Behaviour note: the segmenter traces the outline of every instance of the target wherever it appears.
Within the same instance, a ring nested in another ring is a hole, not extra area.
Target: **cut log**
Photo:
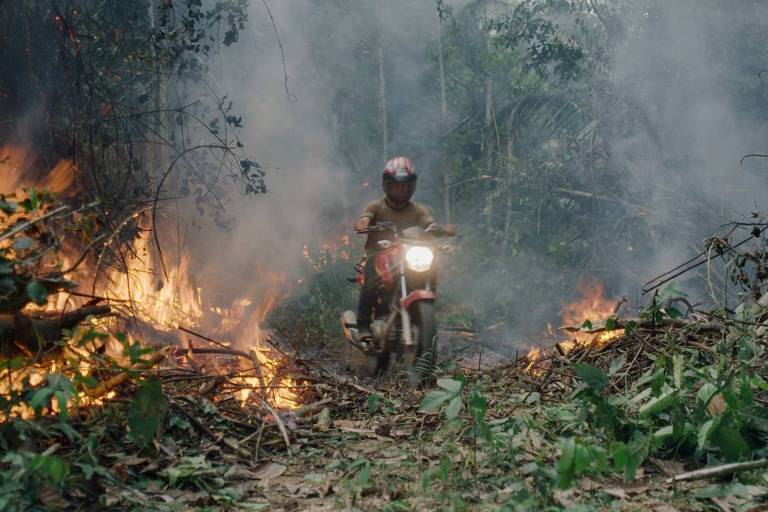
[[[0,314],[0,359],[14,356],[21,353],[34,354],[61,338],[61,329],[71,329],[89,316],[101,317],[111,313],[111,308],[107,306],[87,306],[71,312],[56,314],[47,314],[39,316],[28,316],[21,313],[13,314]]]
[[[688,320],[677,318],[665,318],[654,323],[649,319],[642,319],[637,318],[633,319],[616,320],[614,329],[606,329],[606,320],[598,320],[592,322],[592,327],[588,329],[583,329],[577,325],[562,326],[557,329],[569,332],[573,332],[596,333],[627,328],[626,327],[629,322],[636,322],[636,329],[646,329],[671,327],[682,328],[686,327],[703,331],[718,332],[722,330],[724,324],[716,322],[706,322],[698,320]]]

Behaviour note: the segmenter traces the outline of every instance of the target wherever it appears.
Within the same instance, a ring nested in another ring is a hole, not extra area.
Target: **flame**
[[[181,325],[192,327],[198,326],[203,316],[202,297],[202,289],[194,284],[191,277],[191,260],[188,254],[182,253],[176,265],[168,269],[167,279],[163,275],[153,249],[149,234],[149,227],[145,226],[143,230],[146,236],[134,241],[132,250],[125,256],[128,270],[116,269],[110,270],[103,295],[118,302],[131,304],[131,314],[144,322],[167,329],[173,329]]]
[[[76,169],[71,159],[61,159],[42,179],[36,179],[32,172],[37,164],[37,159],[29,147],[20,145],[6,144],[0,148],[0,193],[21,193],[20,189],[24,186],[35,186],[59,194],[72,190]]]
[[[321,272],[327,265],[335,263],[339,260],[345,261],[349,261],[351,257],[350,251],[351,241],[350,237],[346,232],[339,235],[330,237],[320,243],[316,248],[307,243],[304,244],[302,253],[305,259],[316,272]]]
[[[614,316],[615,304],[605,297],[604,287],[599,281],[581,282],[578,288],[580,298],[573,302],[565,305],[561,310],[560,315],[563,325],[568,326],[582,326],[585,321],[595,322]],[[612,329],[592,333],[584,331],[571,332],[564,338],[558,341],[558,345],[566,354],[575,348],[581,346],[600,348],[606,345],[611,341],[624,336],[624,329]],[[538,375],[543,371],[535,364],[543,355],[542,348],[534,346],[527,355],[528,364],[525,371],[534,375]],[[557,338],[550,324],[547,328],[548,336]]]
[[[135,219],[136,229],[143,235],[135,239],[123,256],[121,268],[110,268],[97,274],[97,290],[125,313],[159,329],[168,331],[181,326],[192,328],[203,325],[218,335],[234,338],[238,345],[253,355],[252,362],[242,361],[242,369],[258,375],[241,377],[243,388],[238,391],[238,397],[244,406],[255,392],[281,410],[295,408],[299,403],[294,380],[287,375],[275,350],[268,345],[268,333],[264,331],[265,321],[285,294],[287,281],[284,275],[260,273],[259,280],[267,282],[267,290],[258,305],[249,297],[238,298],[228,306],[204,305],[205,291],[194,281],[191,255],[183,252],[164,275],[149,234],[154,227],[147,218],[137,215]],[[30,149],[24,146],[5,145],[0,148],[0,193],[16,193],[17,199],[25,194],[20,189],[26,185],[60,193],[72,191],[76,169],[70,160],[60,160],[43,178],[37,179],[32,171],[37,161]],[[84,352],[72,358],[72,341],[60,355],[17,370],[0,371],[0,394],[5,395],[22,390],[26,380],[33,385],[43,384],[49,374],[61,372],[70,377],[78,373],[83,376],[90,375],[93,367]],[[62,310],[71,300],[73,307],[82,304],[83,300],[76,300],[66,294],[51,297],[48,305],[35,310]],[[73,260],[79,256],[77,248],[63,244],[60,260]],[[82,394],[74,399],[81,405],[98,405],[114,391],[99,399],[91,399]],[[17,406],[9,414],[29,419],[35,412],[25,406]],[[86,276],[95,274],[94,261],[87,261],[78,272]],[[0,231],[14,221],[12,216],[0,217]],[[337,251],[337,244],[323,245],[323,252]],[[55,413],[59,407],[55,402],[48,410]],[[0,416],[0,423],[7,418]]]
[[[281,409],[293,409],[299,406],[299,399],[295,391],[296,383],[290,376],[282,374],[281,368],[273,354],[273,348],[267,346],[268,334],[264,329],[265,322],[278,303],[286,286],[286,277],[282,274],[262,275],[261,277],[271,283],[262,301],[254,308],[244,326],[240,331],[240,335],[237,339],[237,345],[245,348],[254,355],[259,364],[258,368],[260,375],[241,377],[242,381],[247,387],[239,390],[238,397],[244,406],[249,399],[259,388],[264,391],[270,403]]]

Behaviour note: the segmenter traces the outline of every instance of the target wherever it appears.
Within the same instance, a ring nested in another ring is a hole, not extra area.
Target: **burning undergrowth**
[[[164,262],[153,240],[154,227],[149,208],[124,214],[121,218],[99,209],[98,201],[88,205],[77,204],[77,170],[69,160],[62,160],[46,173],[29,148],[9,145],[0,148],[1,233],[4,311],[0,311],[0,339],[4,348],[0,391],[6,403],[2,417],[27,417],[46,411],[64,414],[74,406],[101,405],[104,399],[115,397],[121,384],[154,365],[162,376],[177,382],[184,375],[197,383],[213,383],[206,392],[216,391],[215,401],[230,401],[238,407],[254,410],[257,417],[269,417],[285,431],[277,410],[285,411],[297,408],[309,392],[307,386],[293,376],[302,373],[295,354],[288,354],[266,328],[270,313],[291,291],[284,275],[262,270],[250,278],[259,285],[259,291],[229,300],[211,297],[196,276],[193,255],[181,250],[172,255],[174,264]],[[48,390],[30,402],[21,399],[36,389]]]
[[[600,282],[592,280],[583,280],[577,288],[578,299],[563,306],[560,313],[561,326],[556,331],[550,323],[547,328],[547,343],[533,346],[524,358],[526,362],[525,372],[542,376],[550,362],[545,353],[555,351],[564,356],[574,351],[585,350],[598,350],[624,335],[625,329],[619,326],[618,319],[620,308],[627,300],[612,301],[606,297],[604,287]]]

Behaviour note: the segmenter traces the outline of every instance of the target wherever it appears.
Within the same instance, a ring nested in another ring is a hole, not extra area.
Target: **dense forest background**
[[[545,1],[395,2],[294,1],[274,5],[231,1],[208,6],[194,0],[175,7],[157,2],[4,3],[3,133],[5,139],[31,141],[48,162],[73,155],[84,191],[128,212],[143,202],[173,197],[173,207],[162,213],[170,251],[192,250],[201,281],[214,282],[223,298],[263,288],[257,268],[290,273],[295,306],[333,328],[338,310],[354,301],[355,289],[344,284],[349,262],[337,253],[354,258],[361,249],[344,247],[350,224],[365,202],[379,194],[379,170],[388,157],[402,153],[414,158],[421,177],[416,199],[428,203],[442,220],[458,223],[463,235],[459,251],[446,263],[443,301],[448,320],[470,326],[503,324],[516,336],[539,331],[575,293],[579,282],[601,281],[612,295],[626,294],[637,306],[642,283],[684,259],[695,245],[727,222],[746,219],[761,206],[762,162],[740,157],[761,151],[765,139],[764,54],[761,44],[767,16],[759,2],[746,2],[734,13],[723,2],[655,2]],[[693,273],[679,287],[695,286]],[[314,260],[325,262],[316,274]]]
[[[761,207],[764,178],[760,160],[739,161],[744,154],[759,152],[765,138],[765,93],[761,45],[767,12],[758,2],[744,4],[734,13],[723,2],[612,2],[585,1],[485,2],[362,2],[353,10],[345,2],[290,2],[278,7],[287,51],[289,83],[299,100],[294,105],[280,100],[282,83],[274,83],[275,93],[259,116],[288,120],[281,139],[292,141],[290,155],[300,154],[311,162],[299,180],[313,184],[339,180],[346,186],[312,189],[312,212],[327,211],[317,232],[346,219],[339,229],[344,233],[364,202],[378,193],[378,171],[386,157],[402,153],[413,157],[421,175],[417,198],[431,205],[441,219],[458,223],[463,234],[459,252],[449,260],[443,281],[444,309],[452,321],[473,326],[505,324],[508,339],[539,331],[576,294],[580,282],[601,281],[611,296],[626,294],[636,308],[643,301],[642,284],[691,256],[695,247],[729,221],[746,221]],[[354,298],[336,292],[345,267],[326,270],[305,300],[306,307],[323,299],[330,310]],[[698,290],[701,274],[690,273],[676,283],[680,289]],[[330,132],[314,126],[318,110]],[[262,65],[240,76],[258,75],[264,77]],[[267,69],[280,70],[274,54]],[[280,144],[271,144],[266,153],[281,152]],[[275,179],[276,195],[285,188]]]

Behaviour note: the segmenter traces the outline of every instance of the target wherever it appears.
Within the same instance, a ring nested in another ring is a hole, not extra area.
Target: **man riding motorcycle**
[[[413,163],[410,159],[400,156],[388,161],[382,173],[382,184],[385,195],[381,198],[370,202],[365,208],[363,213],[355,223],[355,232],[368,234],[365,247],[366,253],[365,261],[372,261],[372,255],[380,250],[378,241],[388,239],[389,233],[385,231],[367,231],[370,227],[382,222],[394,224],[398,229],[405,229],[416,225],[432,233],[452,236],[456,229],[452,226],[439,227],[428,208],[411,200],[416,188],[417,176]],[[369,339],[371,335],[370,328],[372,313],[377,304],[377,291],[381,282],[374,265],[370,263],[365,265],[364,282],[361,290],[358,310],[357,323],[361,340]]]

